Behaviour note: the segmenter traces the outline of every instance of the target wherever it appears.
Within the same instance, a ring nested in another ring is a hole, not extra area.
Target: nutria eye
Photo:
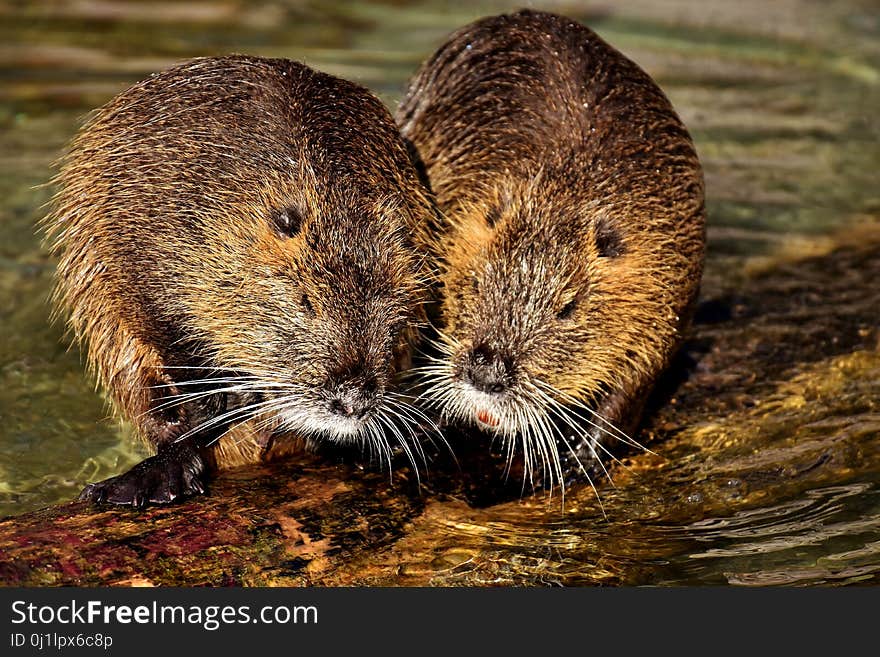
[[[295,236],[300,230],[302,222],[302,214],[295,208],[291,207],[287,207],[276,212],[273,217],[273,225],[275,230],[282,236],[291,237]]]
[[[307,295],[303,294],[301,301],[301,304],[306,312],[311,316],[315,315],[314,309]]]
[[[577,306],[577,299],[571,299],[557,314],[557,318],[561,320],[565,320],[570,318],[574,312]]]

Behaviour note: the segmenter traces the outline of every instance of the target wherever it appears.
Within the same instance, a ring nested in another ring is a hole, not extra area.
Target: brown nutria
[[[437,361],[424,368],[426,395],[448,418],[469,422],[505,440],[509,456],[519,443],[527,476],[540,469],[551,484],[601,465],[598,453],[609,439],[631,443],[647,396],[682,340],[699,288],[705,248],[704,186],[700,164],[689,134],[662,91],[644,71],[586,27],[566,17],[533,11],[484,18],[455,32],[417,72],[395,115],[403,134],[419,154],[447,225],[433,247],[441,266],[442,308]]]
[[[250,460],[259,456],[280,431],[308,440],[362,444],[387,456],[392,433],[405,446],[407,427],[395,426],[393,416],[413,420],[398,394],[388,388],[395,371],[405,364],[421,306],[423,267],[413,248],[427,215],[436,211],[387,108],[366,89],[292,61],[241,56],[196,59],[154,75],[121,93],[96,112],[73,140],[55,180],[59,188],[44,229],[59,260],[54,298],[76,338],[88,345],[88,361],[115,408],[159,452],[120,476],[86,487],[80,498],[122,504],[160,503],[204,490],[206,463]],[[214,444],[230,430],[235,438]]]

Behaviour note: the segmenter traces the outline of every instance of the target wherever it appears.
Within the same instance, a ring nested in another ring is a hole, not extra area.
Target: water
[[[392,583],[495,583],[628,584],[729,583],[738,585],[876,583],[880,580],[880,369],[877,296],[866,273],[878,260],[835,252],[840,245],[863,249],[880,244],[878,172],[880,168],[880,14],[869,0],[814,4],[805,0],[643,2],[621,5],[598,2],[532,3],[580,18],[643,66],[665,89],[693,135],[706,171],[709,217],[709,254],[702,295],[706,314],[685,354],[692,364],[679,370],[686,382],[657,404],[642,435],[657,456],[629,454],[611,470],[616,486],[601,486],[602,506],[588,487],[572,489],[564,509],[541,495],[479,508],[460,502],[432,502],[399,549],[400,568]],[[68,347],[61,326],[50,323],[47,299],[53,263],[40,248],[35,225],[49,196],[50,164],[87,113],[138,79],[187,57],[234,52],[289,57],[367,85],[392,107],[410,74],[450,31],[481,15],[516,8],[520,3],[474,2],[465,4],[429,2],[339,3],[257,2],[239,6],[212,1],[173,3],[156,13],[146,3],[84,2],[65,4],[0,3],[0,290],[0,517],[71,499],[85,483],[123,471],[145,455],[114,420],[83,370],[80,353]]]

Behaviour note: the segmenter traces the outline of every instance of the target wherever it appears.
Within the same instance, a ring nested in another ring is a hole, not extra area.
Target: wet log
[[[357,472],[350,466],[328,464],[306,456],[297,463],[279,462],[222,473],[211,485],[210,494],[165,507],[152,506],[142,510],[92,506],[79,501],[0,521],[0,581],[7,585],[41,586],[52,585],[282,585],[310,583],[359,550],[381,547],[401,537],[406,522],[419,512],[423,505],[404,480],[393,487],[385,475]]]

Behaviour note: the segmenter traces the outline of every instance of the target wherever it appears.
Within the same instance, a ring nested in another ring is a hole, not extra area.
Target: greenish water
[[[53,263],[40,248],[35,226],[49,197],[50,165],[87,113],[129,85],[155,71],[192,56],[239,52],[292,58],[365,84],[392,107],[414,69],[452,30],[482,15],[517,8],[519,3],[374,2],[258,2],[233,4],[212,1],[163,4],[160,10],[145,2],[0,3],[0,314],[0,516],[21,513],[72,498],[85,483],[122,471],[144,456],[115,422],[84,372],[79,351],[68,348],[60,326],[50,323],[47,301]],[[874,2],[742,1],[586,2],[528,3],[579,17],[657,78],[692,132],[706,171],[710,249],[702,297],[709,299],[732,292],[755,274],[805,257],[827,253],[857,226],[875,226],[880,216],[880,120],[880,15]],[[498,551],[529,563],[530,580],[578,583],[597,545],[620,560],[644,561],[655,582],[824,583],[820,572],[843,559],[853,572],[834,581],[870,581],[880,569],[880,477],[876,469],[857,470],[839,478],[772,498],[711,506],[699,519],[676,524],[674,507],[665,519],[647,518],[630,536],[643,541],[639,549],[622,548],[611,535],[596,534],[586,546],[574,527],[563,532],[534,509],[504,511],[484,521],[497,529]],[[863,428],[858,448],[874,455],[880,452],[876,400],[880,394],[875,361],[852,371],[857,383],[847,419]],[[715,455],[721,461],[779,447],[766,437],[766,422],[738,420],[738,453],[719,443]],[[672,440],[653,448],[681,467],[657,472],[689,485],[688,451]],[[812,421],[781,405],[771,419],[787,429],[778,440],[789,439]],[[472,536],[459,524],[437,521],[438,539],[463,550]],[[808,371],[823,380],[835,365],[831,357]],[[811,439],[833,441],[837,430],[829,425]],[[559,562],[538,553],[544,549],[567,555]],[[787,371],[767,387],[784,385],[792,373]],[[722,421],[709,425],[715,441]],[[465,582],[480,582],[483,575],[463,576]],[[633,486],[649,486],[654,472]]]

